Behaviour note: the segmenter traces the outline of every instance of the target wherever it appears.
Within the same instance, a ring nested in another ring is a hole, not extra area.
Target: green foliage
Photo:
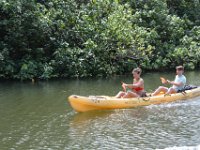
[[[200,50],[200,44],[199,46],[200,40],[200,27],[196,27],[196,25],[190,32],[189,34],[184,36],[181,40],[181,45],[175,49],[174,53],[172,55],[177,62],[178,63],[185,63],[186,67],[189,69],[193,69],[197,66],[199,66]],[[180,62],[183,61],[185,62]]]
[[[181,64],[185,65],[187,69],[196,69],[200,64],[200,48],[199,44],[200,34],[200,5],[199,1],[180,0],[153,0],[149,1],[143,0],[117,0],[113,1],[109,0],[93,0],[87,1],[65,0],[21,0],[17,1],[13,0],[2,0],[0,3],[0,78],[7,78],[24,80],[33,78],[48,79],[58,77],[77,77],[100,76],[107,76],[115,74],[122,74],[130,71],[133,67],[140,66],[144,69],[152,70],[169,69],[173,68],[177,65]]]

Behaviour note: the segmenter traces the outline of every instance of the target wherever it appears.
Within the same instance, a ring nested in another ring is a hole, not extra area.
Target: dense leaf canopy
[[[22,80],[35,78],[46,79],[57,77],[78,77],[101,76],[107,76],[115,74],[123,74],[130,71],[134,67],[139,66],[146,70],[160,70],[173,68],[177,65],[183,65],[188,69],[194,69],[200,66],[200,4],[199,0],[105,0],[83,0],[79,1],[73,0],[0,0],[0,77],[8,79],[20,79]]]

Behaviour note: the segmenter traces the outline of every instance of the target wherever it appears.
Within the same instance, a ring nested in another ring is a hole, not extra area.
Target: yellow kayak
[[[118,109],[131,108],[140,106],[144,106],[154,104],[158,104],[167,102],[171,102],[179,100],[185,100],[190,99],[195,97],[200,96],[200,87],[194,89],[185,91],[185,92],[168,95],[160,94],[162,95],[146,97],[130,98],[118,98],[107,96],[90,96],[86,97],[84,96],[72,95],[68,97],[69,101],[70,104],[75,111],[79,112],[83,112],[95,110],[101,110]]]

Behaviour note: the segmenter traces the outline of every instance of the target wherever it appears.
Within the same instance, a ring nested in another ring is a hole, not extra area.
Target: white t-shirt
[[[186,77],[183,75],[178,76],[180,75],[176,75],[174,82],[180,82],[183,84],[180,86],[173,85],[173,89],[174,87],[178,92],[178,90],[182,90],[184,87],[186,83]]]

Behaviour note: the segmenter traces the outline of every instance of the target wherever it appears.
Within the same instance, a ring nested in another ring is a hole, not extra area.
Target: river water
[[[0,83],[0,150],[23,150],[27,149],[40,150],[94,149],[139,149],[143,150],[148,149],[200,149],[200,97],[188,100],[158,105],[153,105],[131,109],[124,109],[108,111],[96,111],[84,113],[76,113],[70,106],[66,98],[71,94],[88,95],[114,95],[121,89],[120,80],[128,83],[132,81],[132,75],[129,76],[122,76],[105,79],[84,79],[58,80],[33,83],[29,82],[14,82],[8,81]],[[172,72],[163,72],[161,73],[146,73],[142,76],[145,81],[145,87],[147,91],[151,91],[161,84],[159,79],[160,75],[172,80],[175,74]],[[191,84],[200,85],[200,71],[186,72],[187,82]]]

